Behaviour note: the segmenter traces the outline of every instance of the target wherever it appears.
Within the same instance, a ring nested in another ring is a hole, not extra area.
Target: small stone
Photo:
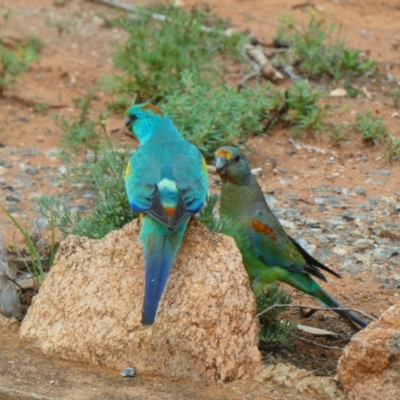
[[[38,229],[39,230],[46,229],[50,226],[48,221],[46,220],[48,219],[40,218],[36,218],[32,220],[32,225],[33,227]]]
[[[380,180],[377,180],[369,178],[369,179],[366,180],[366,184],[367,183],[379,186],[384,186],[385,184],[386,183]]]
[[[58,169],[58,170],[61,175],[65,175],[67,172],[67,168],[64,166],[60,166]]]
[[[345,221],[350,222],[354,220],[354,217],[353,217],[349,215],[343,215],[342,217]]]
[[[20,202],[20,199],[16,196],[12,194],[10,194],[5,197],[6,201],[13,202]]]
[[[324,206],[325,204],[325,199],[320,197],[316,197],[315,196],[314,201],[318,206]]]
[[[27,117],[21,116],[19,116],[18,119],[18,121],[20,121],[25,123],[29,123],[30,121]]]
[[[39,167],[29,167],[25,169],[25,173],[29,174],[34,175],[39,173],[40,169]]]
[[[394,77],[393,74],[389,73],[387,75],[386,73],[386,78],[388,82],[392,82],[394,81]]]
[[[71,212],[81,212],[87,210],[88,210],[88,206],[83,204],[82,205],[68,206],[67,209]]]
[[[365,191],[367,190],[361,187],[357,187],[356,190],[356,194],[359,195],[366,196],[367,192]]]
[[[129,367],[125,368],[121,371],[121,376],[124,377],[128,377],[132,378],[135,377],[135,372],[133,368]]]
[[[341,88],[336,88],[330,92],[330,96],[333,97],[343,97],[347,96],[347,93],[345,89]]]
[[[375,170],[377,171],[373,171],[372,173],[377,175],[384,176],[390,176],[391,174],[391,172],[386,170]]]
[[[2,159],[0,159],[0,166],[6,168],[12,168],[13,165],[10,163]]]
[[[381,200],[375,197],[368,197],[368,201],[373,205],[376,206],[380,204],[381,202]]]
[[[7,210],[10,214],[14,214],[21,213],[22,211],[22,209],[16,206],[12,206],[12,207],[7,208]]]
[[[267,203],[271,208],[278,207],[279,205],[279,201],[273,196],[269,194],[265,195],[264,196],[264,197]]]
[[[89,200],[94,198],[94,194],[89,192],[85,193],[84,193],[82,197],[85,199]]]
[[[28,149],[23,152],[23,156],[36,156],[40,154],[40,151],[35,149]]]
[[[372,252],[373,256],[381,260],[382,261],[387,261],[391,256],[396,254],[396,251],[392,249],[377,248]]]

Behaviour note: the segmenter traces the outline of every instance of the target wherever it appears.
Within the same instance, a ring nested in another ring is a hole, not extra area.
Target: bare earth
[[[39,61],[7,90],[5,98],[0,99],[0,159],[12,164],[10,168],[0,167],[0,204],[6,208],[17,207],[16,217],[27,221],[40,216],[35,206],[37,197],[43,194],[65,194],[78,192],[80,188],[70,188],[67,184],[50,182],[44,169],[20,182],[20,173],[30,166],[58,168],[62,165],[58,159],[49,157],[47,152],[58,147],[61,131],[50,118],[50,114],[72,115],[76,112],[72,99],[83,96],[103,74],[113,72],[110,42],[124,39],[124,35],[117,28],[105,28],[100,13],[113,14],[115,10],[91,1],[73,0],[61,8],[49,0],[0,0],[0,15],[12,10],[9,20],[0,19],[0,37],[12,42],[33,34],[39,35],[45,44]],[[37,398],[80,399],[302,399],[301,394],[272,382],[243,381],[226,384],[208,384],[199,382],[173,381],[157,376],[139,376],[134,379],[123,379],[117,371],[45,357],[29,344],[19,339],[16,327],[0,331],[1,343],[0,372],[0,398],[29,398],[34,392]],[[326,182],[331,188],[344,188],[352,192],[356,186],[364,188],[367,196],[387,200],[390,205],[400,205],[400,161],[387,162],[382,146],[366,146],[358,132],[350,132],[339,147],[332,146],[324,135],[305,136],[297,141],[303,148],[289,155],[294,148],[288,141],[287,129],[275,128],[266,136],[249,139],[248,145],[255,151],[249,155],[252,167],[262,167],[263,174],[259,181],[265,192],[271,193],[283,204],[290,205],[290,196],[296,196],[296,207],[304,217],[324,220],[323,210],[314,204],[320,187]],[[369,1],[315,0],[315,10],[328,14],[328,20],[341,25],[350,47],[358,49],[377,64],[381,77],[355,82],[361,93],[355,98],[323,98],[331,107],[330,120],[352,123],[356,113],[369,108],[382,117],[394,136],[400,137],[400,115],[387,93],[400,82],[400,6],[398,0]],[[377,317],[392,304],[397,303],[400,290],[392,277],[400,273],[400,265],[387,263],[361,265],[357,272],[342,270],[343,280],[330,279],[325,286],[331,294],[346,305],[363,310]],[[301,3],[297,0],[284,1],[244,0],[211,0],[206,1],[219,16],[230,20],[233,28],[239,30],[248,29],[265,43],[271,43],[277,28],[277,20],[290,11],[300,22],[308,19],[304,8],[292,8]],[[295,341],[295,349],[274,355],[278,359],[324,374],[317,366],[328,359],[334,370],[340,352],[320,348]],[[107,120],[107,129],[127,147],[136,144],[124,135],[124,124],[122,118],[112,117]],[[13,242],[15,232],[6,215],[0,213],[0,228],[7,243]],[[342,324],[330,314],[324,314],[316,320],[318,326],[330,329],[330,325]],[[47,22],[56,18],[72,22],[71,27],[61,34]],[[31,101],[46,102],[51,106],[47,114],[33,113]],[[230,66],[229,82],[236,85],[244,72],[240,67]],[[379,223],[400,222],[400,212],[379,215]],[[106,107],[107,94],[101,92],[94,105],[101,111]],[[314,304],[311,299],[294,292],[294,303]],[[9,185],[20,200],[17,204],[4,199],[10,192]],[[392,232],[393,246],[400,245],[400,233],[396,229]],[[316,257],[322,249],[317,239],[307,238],[316,248]],[[356,196],[351,201],[356,206],[366,201],[364,196]],[[77,195],[73,205],[91,205]],[[336,269],[340,268],[340,257],[327,264]],[[27,155],[26,150],[41,150],[34,158]],[[183,7],[189,7],[199,2],[184,0]],[[388,175],[376,176],[378,170],[389,171]],[[387,82],[387,74],[394,76],[394,82]],[[347,229],[353,230],[358,228],[350,222]],[[124,0],[130,4],[137,4],[131,0]],[[344,210],[330,210],[338,214]],[[297,320],[294,310],[290,315]],[[325,374],[332,374],[332,367]]]

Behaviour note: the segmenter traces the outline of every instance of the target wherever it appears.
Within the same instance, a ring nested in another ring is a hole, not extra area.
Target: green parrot
[[[134,211],[140,213],[141,227],[139,239],[143,243],[145,263],[145,290],[142,317],[142,325],[152,325],[155,321],[160,300],[166,286],[169,274],[182,240],[189,218],[198,212],[204,204],[208,190],[208,176],[205,161],[198,149],[183,138],[169,117],[154,104],[139,104],[130,108],[125,121],[126,125],[138,138],[141,147],[130,157],[126,170],[125,187],[129,202]]]
[[[315,259],[309,254],[292,238],[288,235],[268,206],[260,187],[252,174],[247,158],[243,152],[234,147],[222,147],[215,152],[215,163],[216,169],[222,181],[220,204],[220,212],[221,216],[227,217],[230,222],[225,233],[234,238],[242,255],[244,265],[255,290],[260,290],[266,284],[276,281],[281,281],[290,285],[297,289],[314,297],[326,306],[332,308],[343,308],[341,304],[327,293],[313,278],[314,277],[327,281],[325,276],[321,273],[320,269],[340,278],[340,275]],[[337,311],[353,328],[368,326],[366,322],[352,313],[345,311]]]

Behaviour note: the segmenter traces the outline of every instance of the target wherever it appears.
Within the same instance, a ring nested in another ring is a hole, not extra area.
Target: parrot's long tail
[[[344,306],[331,296],[307,274],[296,273],[298,274],[291,274],[284,279],[284,281],[297,289],[302,291],[316,298],[323,304],[329,308],[345,308]],[[365,328],[364,327],[368,326],[368,323],[351,312],[343,310],[335,310],[335,313],[339,314],[353,329],[359,330],[359,327]]]
[[[167,283],[169,274],[175,259],[177,251],[180,245],[176,243],[175,237],[176,233],[169,235],[151,235],[147,238],[145,246],[145,288],[142,318],[142,324],[147,325],[152,325],[155,321],[159,303]]]

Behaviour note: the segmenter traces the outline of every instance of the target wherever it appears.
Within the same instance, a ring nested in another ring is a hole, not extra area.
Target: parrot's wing
[[[189,144],[188,149],[185,155],[185,159],[182,163],[178,160],[174,167],[173,173],[179,193],[179,197],[173,218],[173,225],[170,229],[175,230],[191,216],[195,214],[200,210],[204,203],[208,192],[208,179],[207,168],[203,157],[199,151],[193,146]]]
[[[125,183],[127,196],[130,204],[134,211],[141,213],[143,212],[149,215],[153,218],[166,226],[171,227],[173,223],[171,218],[168,214],[163,206],[158,190],[157,185],[161,178],[161,172],[160,167],[154,157],[149,156],[139,148],[132,156],[127,165]]]
[[[254,213],[251,221],[250,234],[252,245],[257,255],[266,265],[271,267],[278,266],[299,273],[306,273],[314,276],[326,281],[325,277],[319,270],[317,266],[308,262],[313,258],[296,242],[287,235],[279,221],[267,208],[266,210],[259,210]],[[324,266],[326,270],[330,270]]]

